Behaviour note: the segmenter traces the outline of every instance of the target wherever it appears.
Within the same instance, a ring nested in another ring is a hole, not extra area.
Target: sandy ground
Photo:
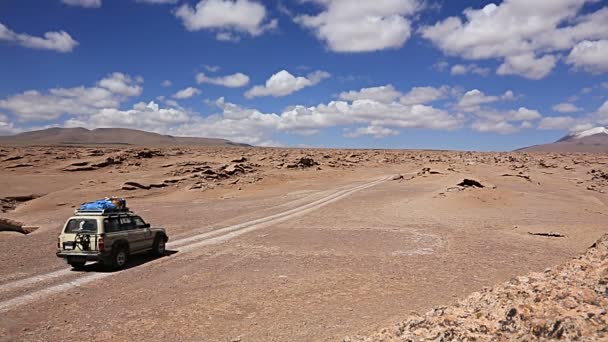
[[[446,305],[475,291],[532,271],[542,271],[585,251],[588,246],[606,232],[606,155],[508,154],[414,151],[295,150],[231,148],[120,148],[0,147],[0,198],[14,207],[0,215],[39,228],[29,235],[0,231],[0,340],[62,341],[77,337],[91,340],[280,341],[335,341],[352,335],[369,335],[396,322],[412,311],[427,311],[435,305]],[[61,225],[79,203],[110,195],[126,197],[130,207],[155,226],[165,227],[171,237],[170,255],[159,259],[136,257],[125,271],[108,272],[92,264],[83,272],[72,271],[54,254]],[[479,181],[485,188],[457,187],[465,178]],[[33,195],[38,199],[13,203],[10,198]],[[548,237],[536,234],[557,233],[565,237]]]

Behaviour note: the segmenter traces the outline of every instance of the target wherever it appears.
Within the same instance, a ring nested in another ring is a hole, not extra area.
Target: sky
[[[0,136],[50,127],[124,127],[180,136],[216,137],[261,146],[361,148],[415,148],[502,151],[554,141],[571,132],[608,124],[608,0],[507,0],[503,1],[373,0],[1,0],[0,11]]]

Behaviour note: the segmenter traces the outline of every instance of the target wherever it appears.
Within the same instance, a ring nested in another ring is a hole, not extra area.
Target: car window
[[[130,230],[135,228],[135,227],[134,223],[130,217],[121,217],[119,218],[121,230]]]
[[[143,228],[145,224],[145,222],[139,217],[135,217],[137,216],[133,217],[132,218],[136,227],[139,228]]]
[[[65,233],[97,233],[97,220],[93,219],[70,219],[66,227]]]
[[[115,218],[108,218],[104,219],[105,232],[108,233],[116,232],[120,231],[120,223],[118,219],[114,217]]]

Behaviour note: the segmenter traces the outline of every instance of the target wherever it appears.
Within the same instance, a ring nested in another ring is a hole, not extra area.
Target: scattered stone
[[[484,188],[485,186],[481,184],[481,183],[475,180],[471,179],[465,179],[460,183],[456,185],[466,188],[468,187],[479,188]]]
[[[608,339],[608,288],[608,233],[590,247],[586,254],[559,266],[548,269],[541,273],[532,273],[527,276],[515,278],[508,282],[474,293],[450,307],[437,307],[425,314],[412,314],[393,328],[385,329],[370,337],[349,337],[350,341],[510,341],[550,340],[581,341],[604,341]]]
[[[318,163],[313,159],[309,157],[303,157],[298,160],[298,161],[285,165],[286,168],[308,168],[319,165],[319,163]]]
[[[235,159],[230,162],[234,163],[242,163],[247,161],[247,158],[245,157],[242,157]]]
[[[5,162],[19,160],[23,158],[23,156],[11,156],[13,157],[9,157],[1,161]]]
[[[394,176],[393,175],[392,180],[397,181],[395,180],[400,180],[404,179],[404,176],[400,174]]]
[[[546,237],[561,238],[566,237],[565,235],[558,233],[553,232],[545,233],[538,233],[528,232],[529,235],[540,236]]]
[[[20,164],[16,164],[4,167],[7,169],[11,169],[27,167],[32,167],[35,165],[31,164],[22,163]]]

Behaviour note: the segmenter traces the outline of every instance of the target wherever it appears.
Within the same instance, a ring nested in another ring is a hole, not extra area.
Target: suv
[[[168,237],[163,228],[150,228],[150,224],[145,223],[142,218],[127,210],[77,210],[74,215],[68,219],[58,239],[58,246],[57,256],[64,259],[75,269],[82,269],[87,261],[98,261],[114,269],[120,269],[124,267],[130,255],[147,252],[151,252],[156,256],[161,256],[165,254],[165,248]]]

